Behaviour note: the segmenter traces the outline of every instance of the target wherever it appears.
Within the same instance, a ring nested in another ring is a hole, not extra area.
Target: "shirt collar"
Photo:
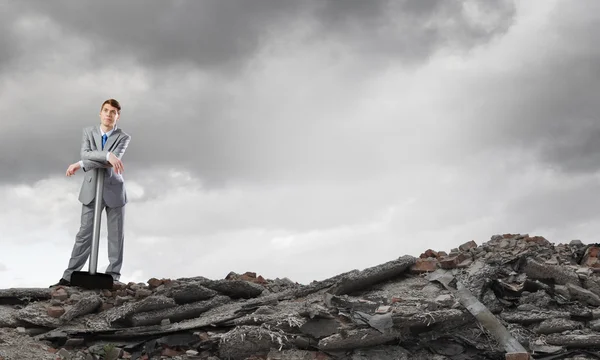
[[[115,123],[115,125],[112,130],[111,130],[107,132],[106,133],[107,137],[108,137],[117,129],[117,125]],[[103,135],[105,134],[100,126],[100,131],[102,136]]]

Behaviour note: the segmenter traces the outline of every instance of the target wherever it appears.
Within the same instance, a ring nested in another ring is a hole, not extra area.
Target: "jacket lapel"
[[[94,127],[93,130],[92,134],[96,145],[96,149],[98,150],[102,150],[102,142],[100,129],[98,127]]]
[[[111,147],[115,142],[118,138],[120,134],[120,129],[118,128],[114,130],[108,138],[104,148],[106,150],[110,149]],[[100,145],[99,149],[102,149],[101,144],[101,138],[100,140]]]

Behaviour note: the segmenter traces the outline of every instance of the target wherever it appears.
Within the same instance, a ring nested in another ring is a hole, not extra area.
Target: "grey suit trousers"
[[[113,207],[107,207],[103,200],[101,210],[106,212],[108,239],[107,243],[109,264],[106,269],[105,273],[111,275],[115,281],[120,279],[120,272],[123,260],[124,232],[124,214],[125,206]],[[63,275],[63,278],[69,281],[71,280],[71,274],[75,271],[80,271],[87,261],[91,251],[93,232],[93,224],[95,199],[89,205],[82,205],[81,220],[81,225],[76,237],[71,256],[68,266]]]

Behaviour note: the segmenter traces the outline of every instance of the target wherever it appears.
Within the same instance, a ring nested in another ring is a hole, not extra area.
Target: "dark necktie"
[[[105,144],[107,140],[107,136],[105,133],[102,138],[102,151],[104,148]]]

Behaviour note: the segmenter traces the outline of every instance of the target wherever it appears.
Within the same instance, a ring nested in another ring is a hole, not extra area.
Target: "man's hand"
[[[124,166],[121,160],[112,153],[109,153],[109,162],[112,166],[114,170],[117,174],[119,174],[123,173],[124,169]]]
[[[70,177],[71,176],[75,174],[77,170],[78,170],[81,168],[79,162],[78,162],[71,164],[68,168],[66,172],[66,176]]]

